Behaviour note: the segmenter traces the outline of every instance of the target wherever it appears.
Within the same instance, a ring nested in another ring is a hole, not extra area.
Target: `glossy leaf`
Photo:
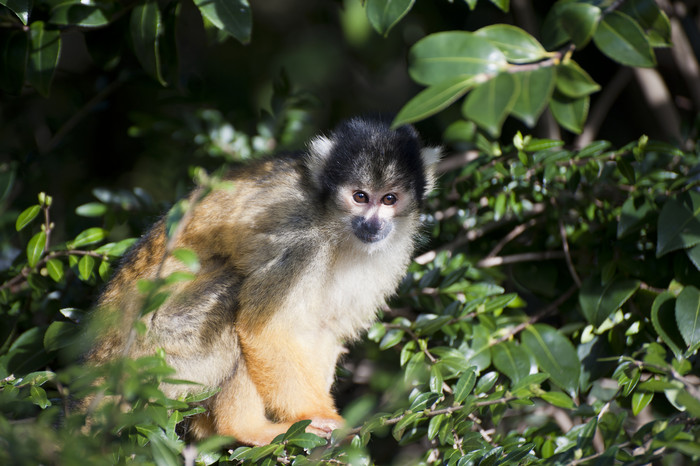
[[[519,92],[511,110],[512,115],[519,119],[529,127],[533,127],[546,107],[552,95],[554,87],[554,82],[555,72],[553,67],[544,67],[539,69],[525,72],[515,73],[514,78],[518,81],[520,92]]]
[[[647,67],[655,66],[656,60],[650,44],[639,24],[627,15],[618,11],[613,11],[603,17],[593,37],[595,44],[605,55],[618,62],[628,66]]]
[[[409,73],[414,80],[425,85],[432,85],[441,83],[449,79],[460,77],[465,78],[482,74],[495,74],[506,68],[508,64],[505,57],[501,51],[487,40],[468,32],[458,31],[450,31],[432,34],[420,40],[411,48],[409,56],[410,64]]]
[[[698,244],[693,247],[686,249],[686,253],[688,257],[698,270],[700,270],[700,244]]]
[[[67,322],[56,321],[51,323],[45,333],[43,343],[47,351],[55,351],[68,346],[72,343],[72,339],[79,331],[79,327],[74,324]]]
[[[679,330],[675,313],[675,296],[670,292],[666,291],[658,295],[654,300],[651,310],[651,319],[654,329],[668,347],[672,350],[676,357],[680,357],[683,353],[681,346],[683,342],[683,338]]]
[[[25,26],[28,24],[29,19],[29,15],[31,11],[33,2],[32,0],[0,0],[0,5],[3,5],[10,9],[20,20]]]
[[[471,393],[475,385],[476,381],[476,374],[474,370],[467,370],[461,375],[456,384],[454,390],[454,398],[457,403],[462,403]]]
[[[144,0],[133,8],[130,19],[130,32],[136,56],[144,70],[150,75],[158,80],[163,85],[167,85],[163,76],[161,66],[159,44],[163,29],[161,14],[156,0]]]
[[[107,233],[104,229],[98,227],[94,227],[83,231],[75,238],[71,244],[71,248],[77,248],[98,242],[102,240],[106,237]]]
[[[59,282],[63,278],[64,274],[63,268],[63,264],[60,260],[56,259],[51,259],[47,261],[46,266],[47,272],[54,281]]]
[[[563,28],[560,21],[561,14],[568,4],[573,2],[555,2],[549,10],[545,18],[541,28],[542,34],[542,42],[545,48],[549,50],[552,50],[560,47],[571,40],[568,34]]]
[[[652,392],[635,391],[632,396],[632,404],[631,402],[633,416],[636,416],[651,402],[655,394]]]
[[[492,347],[492,358],[494,366],[509,378],[514,384],[529,374],[531,364],[530,359],[524,350],[511,341],[506,341]]]
[[[482,371],[490,366],[491,362],[491,354],[489,342],[490,334],[488,329],[482,325],[476,325],[473,330],[473,334],[468,347],[464,352],[468,363],[477,366],[478,370]]]
[[[474,34],[489,40],[494,45],[503,53],[508,62],[513,63],[530,63],[546,58],[549,54],[535,38],[525,31],[515,26],[504,24],[495,24],[477,30]]]
[[[29,48],[29,44],[27,34],[22,31],[7,31],[0,35],[0,67],[3,71],[0,75],[0,90],[15,95],[20,93],[24,82],[26,66]]]
[[[462,110],[464,117],[471,120],[495,137],[499,135],[504,121],[514,104],[519,92],[518,83],[510,73],[501,73],[494,78],[476,87],[465,100]]]
[[[51,16],[49,22],[53,24],[68,26],[93,27],[99,27],[109,25],[111,14],[111,3],[102,3],[97,6],[84,4],[76,2],[77,3],[61,3],[55,6],[51,11]]]
[[[61,49],[61,35],[59,31],[45,29],[43,21],[33,21],[29,27],[30,35],[30,48],[27,65],[27,79],[37,90],[43,97],[48,97],[53,77],[60,57]]]
[[[700,243],[700,193],[693,191],[688,191],[673,199],[669,199],[664,205],[659,215],[658,224],[658,235],[656,256],[660,257],[672,251],[691,247]]]
[[[230,35],[242,43],[249,43],[252,29],[252,14],[248,0],[195,0],[195,4],[199,9],[202,15],[208,19],[214,26]]]
[[[600,90],[600,86],[577,64],[573,60],[556,67],[556,87],[559,92],[567,97],[575,99],[584,97]]]
[[[93,202],[85,204],[78,206],[75,211],[77,215],[88,217],[99,217],[103,215],[107,212],[107,207],[105,204],[98,202]]]
[[[588,113],[590,100],[588,96],[582,98],[574,99],[565,96],[555,91],[550,102],[550,108],[555,119],[561,126],[574,133],[579,134],[582,132]]]
[[[539,395],[543,400],[552,405],[558,407],[566,409],[575,409],[576,406],[572,398],[564,393],[560,392],[546,392]]]
[[[84,255],[78,263],[78,269],[80,276],[81,280],[87,281],[91,278],[93,269],[94,268],[95,260],[92,256],[88,255]]]
[[[199,259],[197,255],[193,250],[185,248],[178,248],[173,251],[173,256],[175,257],[189,268],[194,273],[198,272],[200,268],[200,264]]]
[[[558,12],[558,21],[562,28],[569,36],[577,48],[583,48],[590,40],[595,32],[601,17],[601,11],[599,7],[585,3],[575,3],[571,3],[563,4]]]
[[[450,105],[469,91],[474,85],[475,80],[471,78],[456,77],[431,86],[421,92],[414,97],[400,110],[392,124],[393,128],[405,124],[410,123],[424,119],[442,110]]]
[[[603,284],[599,275],[595,275],[590,277],[583,283],[579,293],[579,302],[582,311],[589,323],[596,327],[600,326],[605,320],[609,316],[623,305],[637,290],[640,284],[639,280],[627,279],[616,279]]]
[[[654,211],[654,207],[645,196],[630,196],[624,203],[621,210],[620,217],[617,228],[617,239],[622,238],[628,234],[641,228],[645,221]]]
[[[32,237],[28,243],[26,250],[28,261],[28,265],[33,268],[39,261],[44,253],[46,240],[46,233],[43,231],[37,233]]]
[[[522,343],[535,358],[540,369],[550,375],[550,380],[573,396],[577,392],[580,373],[580,362],[572,343],[554,328],[544,324],[536,324],[526,328],[522,335]]]
[[[693,286],[686,286],[677,297],[675,307],[675,315],[679,330],[690,352],[692,352],[700,346],[700,290]]]
[[[27,225],[40,213],[41,209],[40,205],[34,205],[27,208],[17,217],[15,226],[17,231],[19,231]]]
[[[627,0],[620,6],[619,11],[628,15],[638,22],[645,31],[652,47],[665,47],[671,45],[671,27],[669,19],[659,6],[655,0]]]
[[[367,17],[375,30],[380,34],[387,36],[389,32],[412,8],[416,0],[368,0],[366,4]]]

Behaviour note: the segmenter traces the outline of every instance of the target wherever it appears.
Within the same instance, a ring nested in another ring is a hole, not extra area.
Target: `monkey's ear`
[[[306,164],[309,171],[312,175],[317,185],[320,184],[320,177],[322,176],[325,165],[330,156],[335,144],[334,140],[324,136],[317,136],[309,142],[306,160]]]
[[[421,150],[420,154],[425,168],[426,185],[424,195],[426,195],[435,188],[436,174],[437,165],[442,156],[442,147],[426,147]]]

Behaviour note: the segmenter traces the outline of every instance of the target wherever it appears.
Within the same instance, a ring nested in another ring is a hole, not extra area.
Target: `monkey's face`
[[[348,214],[346,218],[355,237],[363,243],[368,244],[378,243],[388,238],[395,229],[400,218],[406,215],[408,209],[414,209],[414,203],[411,196],[407,190],[395,188],[391,189],[368,189],[345,187],[339,190],[339,194],[342,205],[342,210]]]

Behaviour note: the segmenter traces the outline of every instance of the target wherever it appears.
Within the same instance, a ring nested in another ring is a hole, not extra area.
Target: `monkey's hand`
[[[312,420],[311,424],[306,428],[307,432],[313,433],[321,437],[326,438],[330,438],[332,431],[343,427],[344,423],[343,419],[339,417],[337,418],[326,418],[314,417],[310,419]]]

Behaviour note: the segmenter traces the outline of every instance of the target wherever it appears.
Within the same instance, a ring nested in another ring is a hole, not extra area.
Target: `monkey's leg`
[[[241,443],[257,446],[269,444],[277,435],[285,433],[293,423],[287,422],[272,423],[266,416],[266,409],[263,401],[248,373],[245,362],[240,359],[235,375],[222,384],[222,390],[215,397],[210,406],[211,414],[208,421],[202,418],[201,422],[207,422],[213,425],[218,434],[231,436]]]
[[[328,438],[333,430],[342,427],[343,420],[336,410],[330,392],[336,362],[339,351],[339,345],[326,335],[295,335],[287,328],[268,328],[252,337],[239,329],[241,347],[251,379],[261,397],[268,412],[280,420],[290,423],[308,419],[313,422],[306,430]]]

